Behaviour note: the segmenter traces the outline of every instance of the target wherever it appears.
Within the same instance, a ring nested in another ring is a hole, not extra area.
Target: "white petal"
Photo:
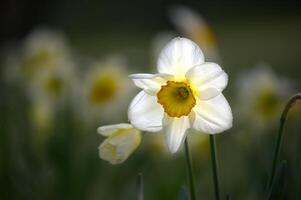
[[[192,109],[195,113],[195,119],[193,125],[194,129],[207,133],[212,134],[219,133],[224,131],[232,127],[232,119],[233,121],[232,113],[231,109],[227,101],[224,96],[221,94],[214,98],[206,101],[203,101],[198,99],[196,106]]]
[[[198,98],[201,100],[209,100],[219,95],[220,93],[221,95],[221,91],[215,88],[211,87],[207,88],[203,88],[198,90]]]
[[[163,130],[166,135],[166,138],[167,144],[171,153],[175,153],[179,148],[183,141],[186,135],[186,130],[191,127],[190,126],[189,117],[187,116],[183,116],[179,118],[175,117],[170,117],[166,115],[164,116],[163,125]]]
[[[140,91],[135,97],[132,101],[129,107],[128,113],[128,117],[132,125],[137,128],[141,130],[147,131],[154,132],[158,131],[162,129],[162,123],[163,115],[164,111],[162,106],[158,103],[157,104],[157,99],[155,96],[151,96],[143,91]]]
[[[120,131],[115,133],[111,136],[106,139],[99,147],[99,157],[113,164],[118,164],[124,162],[136,149],[139,145],[141,141],[141,136],[140,132],[136,129],[132,128],[133,129],[124,129]]]
[[[205,100],[212,98],[218,95],[226,86],[228,82],[228,76],[222,69],[218,64],[212,63],[206,63],[199,65],[192,68],[186,73],[186,77],[193,86],[193,87],[198,89],[200,99]]]
[[[121,124],[107,125],[99,127],[98,126],[97,132],[102,135],[105,136],[109,136],[113,134],[115,132],[119,130],[126,129],[130,129],[134,127],[130,124],[126,123],[119,123]]]
[[[200,48],[195,43],[188,39],[178,37],[170,41],[161,52],[159,56],[157,65],[159,73],[170,74],[174,75],[176,80],[180,81],[185,79],[185,75],[188,70],[193,67],[200,64],[204,63],[204,56]]]
[[[171,75],[163,74],[133,74],[128,77],[131,78],[136,86],[142,89],[147,93],[151,95],[155,95],[161,88],[161,85],[164,85],[168,79],[171,79],[172,77]]]

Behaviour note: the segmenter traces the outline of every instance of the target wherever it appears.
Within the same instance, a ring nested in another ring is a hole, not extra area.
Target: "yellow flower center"
[[[157,93],[158,101],[163,107],[165,112],[171,117],[179,117],[187,115],[191,112],[191,109],[195,106],[196,102],[193,92],[189,85],[187,83],[183,82],[168,81],[166,85],[162,86],[160,91]]]
[[[89,100],[94,104],[100,104],[105,103],[111,100],[116,94],[117,90],[117,86],[116,82],[113,77],[105,76],[103,77],[101,77],[93,83],[90,94],[89,95]]]
[[[257,111],[258,111],[265,117],[270,117],[276,114],[278,110],[279,104],[279,100],[276,94],[272,91],[268,89],[263,89],[259,95],[255,103],[255,107]]]
[[[46,91],[55,96],[59,96],[63,89],[63,81],[57,77],[50,77],[47,81],[46,79],[45,87]]]

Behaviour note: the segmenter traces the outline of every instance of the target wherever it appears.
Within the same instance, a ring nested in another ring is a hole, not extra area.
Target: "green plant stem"
[[[271,187],[274,179],[276,168],[280,153],[283,139],[283,132],[287,116],[288,113],[291,108],[296,102],[297,100],[301,100],[301,93],[297,93],[299,94],[296,94],[292,97],[291,97],[283,111],[280,120],[280,124],[277,137],[274,153],[273,159],[271,172],[270,177],[268,184],[268,190]]]
[[[231,198],[230,194],[227,194],[226,196],[226,200],[231,200]]]
[[[142,173],[139,173],[137,177],[136,185],[137,189],[137,200],[143,200],[144,198],[144,191],[143,180]]]
[[[215,199],[218,200],[220,200],[219,183],[218,166],[217,158],[216,145],[215,136],[213,135],[209,135],[210,141],[211,158],[212,162],[213,179],[214,187]]]
[[[274,179],[270,188],[270,190],[268,193],[266,200],[271,200],[275,199],[276,196],[280,196],[279,197],[283,195],[283,188],[286,170],[287,166],[287,162],[286,160],[282,160],[281,163],[278,164],[276,169]]]
[[[297,186],[297,192],[296,199],[300,199],[301,197],[301,156],[299,156],[298,165],[298,171],[297,175],[298,173]]]
[[[185,143],[185,154],[186,160],[188,171],[189,182],[190,194],[190,199],[192,200],[196,200],[195,188],[194,179],[194,175],[192,167],[192,162],[189,148],[188,141],[187,137],[186,136]]]

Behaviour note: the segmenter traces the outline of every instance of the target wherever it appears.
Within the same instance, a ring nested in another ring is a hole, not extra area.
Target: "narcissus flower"
[[[107,161],[112,164],[119,164],[125,161],[136,149],[140,145],[141,139],[141,135],[140,131],[134,128],[129,124],[124,123],[112,125],[102,126],[97,129],[98,133],[106,137],[107,137],[102,143],[99,147],[99,155],[102,159]]]
[[[261,64],[253,69],[244,72],[240,74],[237,82],[238,100],[238,111],[239,118],[245,121],[247,120],[249,124],[256,124],[256,127],[263,127],[266,123],[274,121],[279,118],[279,114],[287,98],[293,90],[292,85],[289,80],[278,76],[271,68],[269,65]]]
[[[69,67],[71,60],[70,55],[70,51],[67,40],[64,35],[64,34],[58,31],[46,28],[39,28],[30,33],[24,42],[20,63],[20,71],[22,75],[26,81],[30,81],[36,77],[41,70],[52,68],[56,68]]]
[[[220,133],[232,126],[232,112],[230,106],[221,92],[226,87],[228,80],[227,74],[222,70],[220,66],[214,63],[206,63],[201,49],[193,42],[185,38],[176,38],[169,42],[160,54],[157,64],[159,74],[134,74],[129,76],[138,88],[144,89],[132,100],[127,114],[132,125],[137,128],[146,131],[153,132],[160,131],[162,128],[166,136],[167,145],[172,153],[177,151],[184,139],[188,128],[193,128],[202,132],[210,134]]]
[[[113,56],[106,59],[102,60],[95,61],[86,72],[83,82],[79,82],[81,88],[78,92],[79,97],[80,101],[76,105],[77,109],[79,104],[81,110],[81,114],[86,122],[91,123],[91,122],[96,123],[101,119],[105,123],[120,119],[122,115],[119,114],[122,112],[126,112],[128,103],[130,102],[134,89],[133,85],[127,76],[128,74],[127,68],[124,59],[118,56]]]

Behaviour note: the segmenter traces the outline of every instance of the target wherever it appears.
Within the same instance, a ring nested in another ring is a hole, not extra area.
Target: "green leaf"
[[[283,199],[283,194],[285,182],[285,178],[286,172],[287,162],[286,160],[282,160],[281,163],[279,163],[276,170],[275,177],[273,180],[270,190],[268,192],[268,196],[267,194],[266,200],[272,200]]]

